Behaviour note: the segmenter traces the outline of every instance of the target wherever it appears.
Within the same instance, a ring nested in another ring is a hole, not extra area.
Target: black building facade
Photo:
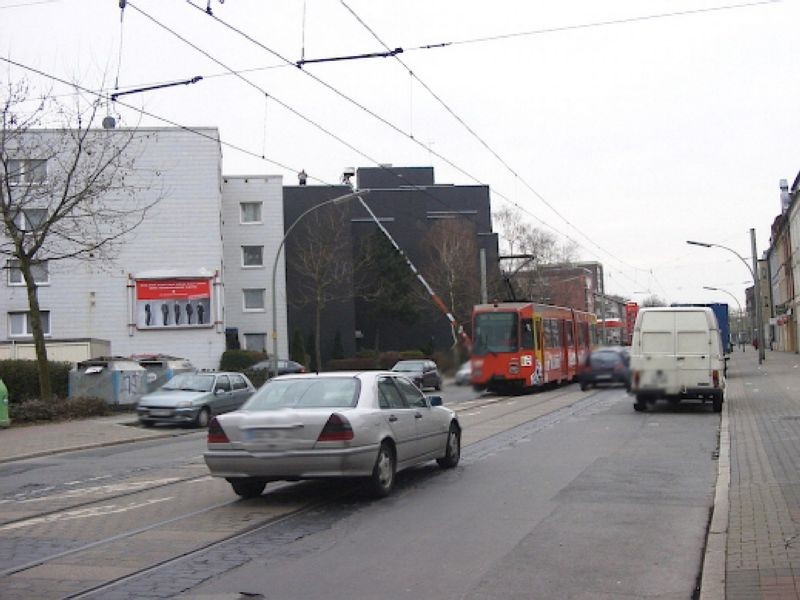
[[[393,167],[358,168],[356,175],[356,189],[371,191],[363,197],[365,202],[410,260],[422,271],[426,259],[420,244],[435,224],[444,219],[464,220],[474,232],[478,254],[474,257],[476,274],[480,272],[480,255],[484,254],[488,282],[499,280],[497,235],[492,232],[489,187],[480,185],[463,186],[435,184],[433,167]],[[322,363],[331,358],[337,333],[340,337],[346,356],[354,356],[358,349],[379,347],[380,351],[414,349],[432,346],[434,350],[444,350],[452,346],[452,337],[448,319],[430,302],[421,302],[418,317],[413,323],[376,321],[367,299],[360,295],[358,285],[351,279],[347,279],[328,295],[337,299],[327,301],[320,320]],[[290,338],[299,330],[307,341],[315,328],[314,306],[295,260],[311,242],[308,236],[315,236],[313,226],[324,226],[311,216],[320,211],[313,211],[296,224],[286,242],[287,274],[288,330]],[[328,200],[351,193],[349,186],[298,186],[284,186],[284,231],[288,230],[305,211]],[[355,261],[365,239],[381,230],[356,197],[334,205],[346,230],[351,257]],[[421,296],[425,295],[424,286],[415,281]],[[478,294],[473,302],[478,303],[482,300]]]

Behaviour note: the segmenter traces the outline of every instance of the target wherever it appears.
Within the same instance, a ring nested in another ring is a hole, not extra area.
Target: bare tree
[[[25,81],[8,84],[0,101],[0,215],[2,222],[0,233],[0,254],[5,258],[9,276],[24,284],[27,292],[28,310],[25,330],[32,334],[38,365],[40,396],[44,401],[52,398],[44,330],[37,292],[38,286],[54,262],[68,260],[108,261],[114,258],[125,235],[141,224],[148,209],[155,203],[149,194],[145,200],[129,176],[133,171],[139,144],[143,144],[145,136],[137,135],[135,130],[111,130],[93,129],[98,117],[100,100],[86,102],[79,98],[73,106],[67,106],[50,94],[36,98]]]
[[[577,244],[569,240],[560,243],[555,234],[535,227],[525,219],[520,211],[506,207],[496,212],[493,216],[494,220],[500,231],[501,253],[508,255],[530,255],[527,259],[520,258],[504,261],[501,267],[512,280],[522,297],[531,298],[539,298],[548,296],[547,284],[539,275],[539,268],[545,265],[561,264],[566,265],[574,262],[577,258]]]
[[[651,294],[643,299],[641,303],[641,307],[660,307],[667,306],[666,301],[662,299],[662,298],[655,294]]]
[[[438,222],[430,229],[421,242],[424,260],[421,270],[425,278],[457,321],[463,325],[469,324],[473,306],[480,301],[480,278],[477,246],[474,226],[464,220],[446,219]],[[454,347],[459,342],[458,332],[451,326]],[[430,303],[430,298],[426,295],[425,300]]]
[[[331,302],[344,300],[352,296],[353,265],[350,234],[350,225],[347,212],[338,206],[328,205],[308,214],[302,224],[300,233],[290,240],[291,251],[287,251],[290,266],[297,275],[297,286],[292,301],[296,306],[311,306],[314,312],[314,352],[317,367],[321,367],[321,317],[323,309]]]

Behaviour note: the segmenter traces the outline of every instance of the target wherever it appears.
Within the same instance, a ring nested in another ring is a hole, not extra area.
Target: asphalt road
[[[634,413],[630,399],[619,389],[581,393],[574,385],[538,394],[512,398],[478,397],[468,388],[447,387],[442,394],[458,411],[465,428],[462,464],[453,471],[441,471],[432,463],[400,475],[396,492],[384,501],[370,501],[350,483],[271,484],[262,498],[238,501],[225,482],[206,477],[200,454],[204,446],[204,433],[14,463],[0,468],[0,598],[92,598],[237,597],[244,592],[272,599],[357,598],[614,598],[627,597],[691,598],[699,571],[716,470],[714,456],[719,416],[700,406],[661,407],[644,414]]]

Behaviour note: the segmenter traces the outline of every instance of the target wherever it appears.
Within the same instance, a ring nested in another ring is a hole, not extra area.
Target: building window
[[[240,220],[241,224],[262,223],[262,202],[240,202]]]
[[[262,289],[243,289],[243,303],[245,311],[263,311],[265,307],[265,289],[261,288]]]
[[[29,312],[9,312],[9,331],[11,337],[16,337],[31,336],[32,332],[31,321]],[[45,335],[50,335],[50,311],[40,311],[40,320]]]
[[[245,349],[250,350],[264,352],[266,351],[266,333],[246,333],[244,335]]]
[[[10,185],[21,185],[42,184],[47,181],[47,177],[46,160],[36,159],[9,159],[7,171]]]
[[[242,267],[263,267],[263,246],[242,246]]]
[[[20,210],[15,219],[15,224],[20,231],[34,231],[40,227],[46,220],[48,216],[48,210],[44,208],[25,208]]]
[[[21,286],[25,284],[23,276],[17,259],[9,259],[6,266],[8,273],[8,284],[12,286]],[[47,261],[37,264],[33,264],[31,268],[35,283],[39,285],[44,285],[49,283],[49,271]]]

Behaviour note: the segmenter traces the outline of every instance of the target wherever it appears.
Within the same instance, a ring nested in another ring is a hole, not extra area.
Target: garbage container
[[[69,397],[86,396],[104,398],[109,405],[134,405],[147,391],[147,371],[136,362],[126,357],[98,357],[77,363],[76,367],[69,373]]]
[[[2,379],[0,379],[0,427],[10,427],[9,408],[8,391]]]
[[[160,354],[134,354],[129,358],[135,361],[147,371],[147,393],[151,392],[160,387],[178,373],[191,372],[197,371],[188,359]]]

